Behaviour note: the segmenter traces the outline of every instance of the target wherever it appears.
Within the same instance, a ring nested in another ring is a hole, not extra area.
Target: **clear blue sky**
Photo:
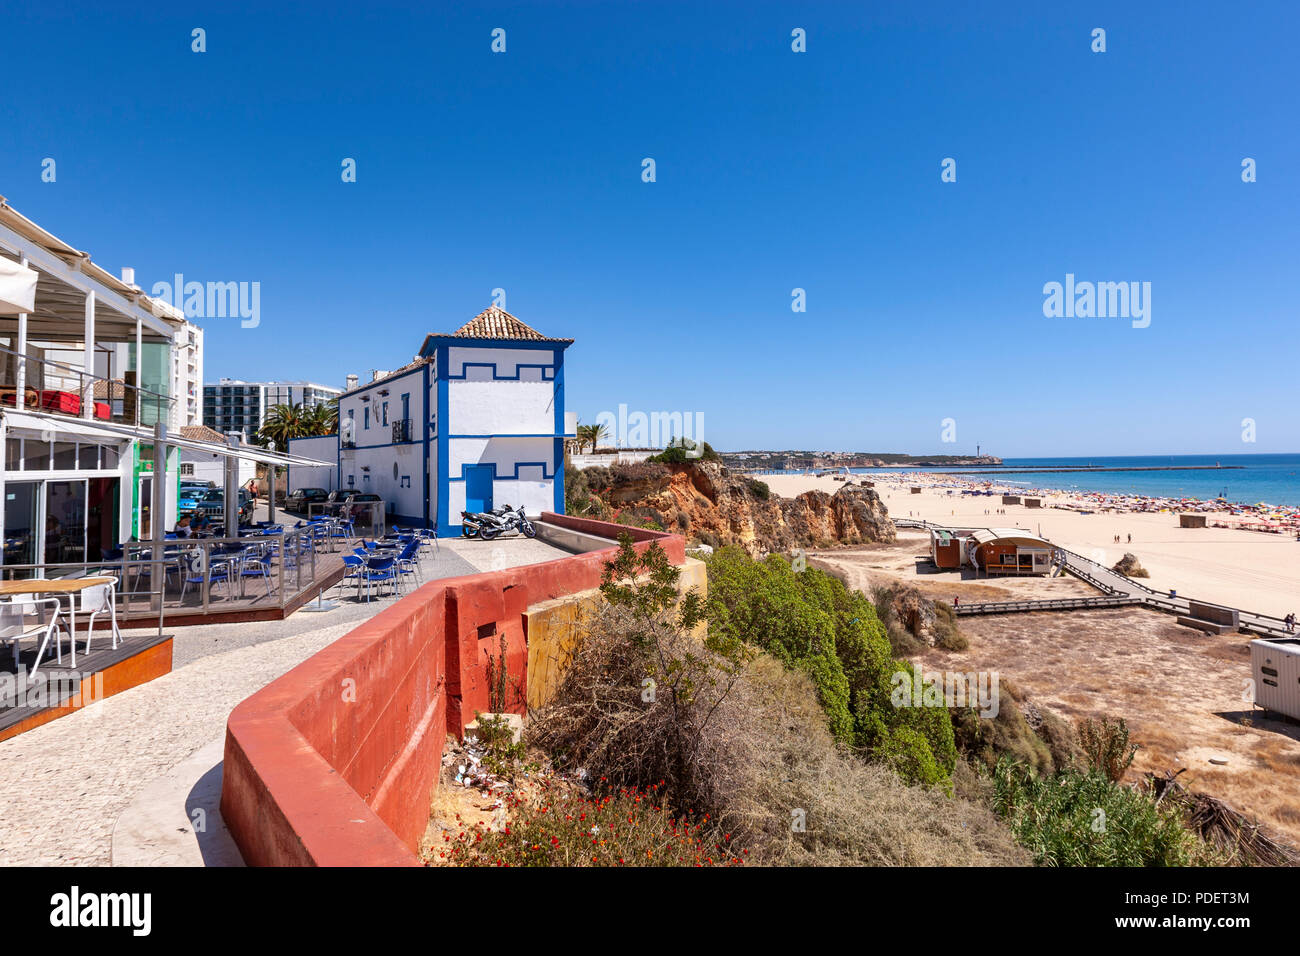
[[[110,270],[131,264],[144,288],[169,277],[261,283],[261,327],[207,320],[206,377],[303,378],[331,383],[410,360],[426,333],[452,331],[505,288],[509,310],[547,335],[575,337],[567,362],[568,403],[585,421],[614,408],[703,412],[706,436],[718,449],[803,447],[932,453],[984,450],[1008,456],[1300,451],[1297,334],[1299,7],[1296,3],[1023,3],[469,4],[410,11],[384,4],[200,5],[74,7],[4,1],[6,91],[0,102],[0,195]],[[1152,282],[1152,320],[1044,318],[1042,285],[1070,272],[1082,280]],[[940,183],[942,158],[956,158],[958,182]],[[1258,183],[1241,183],[1242,158],[1258,161]],[[358,182],[340,182],[342,158],[357,159]],[[40,182],[42,158],[57,159],[57,183]],[[207,53],[191,53],[191,28],[207,30]],[[792,288],[807,289],[807,313],[791,313]],[[492,28],[507,30],[507,53],[490,52]],[[1090,51],[1092,28],[1107,29],[1107,53]],[[806,29],[808,53],[790,51],[792,28]],[[657,160],[657,183],[641,182],[642,157]],[[1240,442],[1244,417],[1257,421],[1257,444]],[[958,442],[941,443],[941,419],[955,419]]]

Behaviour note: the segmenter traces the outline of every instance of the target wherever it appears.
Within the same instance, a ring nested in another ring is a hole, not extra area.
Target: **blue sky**
[[[545,334],[576,338],[567,358],[567,403],[586,421],[615,408],[698,412],[715,447],[833,448],[925,454],[984,450],[1005,456],[1278,452],[1299,451],[1296,261],[1300,9],[1294,3],[1010,4],[451,4],[415,11],[384,4],[212,5],[95,9],[5,2],[7,94],[0,103],[0,191],[16,208],[112,270],[131,264],[145,289],[179,271],[194,280],[261,282],[261,325],[207,320],[206,377],[342,379],[409,361],[426,333],[452,331],[506,289],[506,308]],[[1151,282],[1151,326],[1139,330],[1123,318],[1044,318],[1042,286],[1069,273],[1081,280]],[[957,159],[957,183],[939,181],[944,157]],[[57,159],[57,182],[40,182],[42,158]],[[190,52],[192,28],[206,29],[207,53]],[[357,183],[341,182],[342,158],[357,159]],[[1242,158],[1257,160],[1258,182],[1241,182]],[[494,27],[506,29],[507,53],[490,52]],[[806,289],[807,313],[790,311],[793,288]],[[792,53],[790,31],[806,30],[807,53]],[[657,182],[641,182],[642,158],[655,158]],[[1242,418],[1256,420],[1257,443],[1242,443]],[[1106,29],[1106,53],[1090,51],[1095,27]],[[957,442],[941,442],[942,419],[955,420]]]

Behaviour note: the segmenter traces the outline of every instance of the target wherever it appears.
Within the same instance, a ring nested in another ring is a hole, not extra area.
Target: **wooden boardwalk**
[[[988,602],[958,606],[954,611],[960,616],[1043,611],[1081,610],[1128,606],[1143,606],[1170,614],[1191,616],[1190,604],[1197,599],[1158,591],[1090,559],[1061,547],[1053,546],[1063,559],[1062,569],[1096,588],[1101,594],[1097,597],[999,602]],[[1264,637],[1281,637],[1289,635],[1281,618],[1240,609],[1226,608],[1238,612],[1240,630]],[[940,529],[945,526],[914,519],[895,519],[895,526],[920,530]],[[1224,608],[1213,602],[1195,602]]]

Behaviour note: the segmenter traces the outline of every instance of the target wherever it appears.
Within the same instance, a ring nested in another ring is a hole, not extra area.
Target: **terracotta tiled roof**
[[[454,333],[453,337],[505,340],[517,340],[563,342],[572,342],[572,339],[552,338],[543,335],[500,307],[493,305],[473,318]]]
[[[113,380],[109,381],[98,379],[93,382],[93,397],[97,400],[111,400],[124,399],[126,391],[125,383],[121,380]]]
[[[183,439],[196,440],[226,444],[226,438],[219,432],[205,425],[188,425],[180,427],[180,434]]]

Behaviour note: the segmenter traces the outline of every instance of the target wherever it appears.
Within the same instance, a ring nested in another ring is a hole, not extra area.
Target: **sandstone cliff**
[[[789,499],[768,494],[761,482],[734,475],[716,461],[617,469],[596,478],[593,488],[616,515],[652,520],[665,530],[685,535],[689,539],[716,546],[736,544],[755,555],[775,551],[896,540],[895,526],[876,492],[850,484],[838,489],[834,495],[814,490]]]

